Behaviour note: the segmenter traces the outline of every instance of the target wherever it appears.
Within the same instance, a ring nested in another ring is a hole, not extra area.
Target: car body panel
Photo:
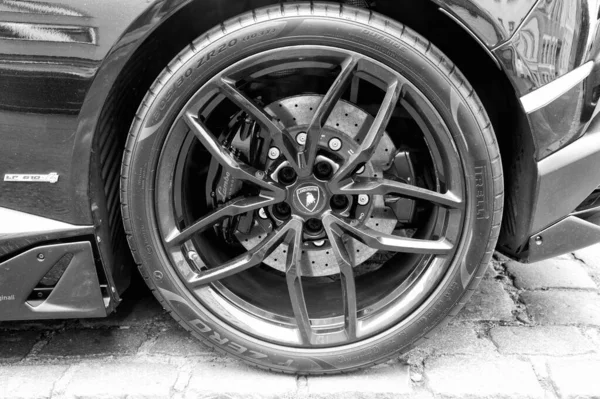
[[[85,140],[86,118],[81,113],[84,103],[90,100],[90,88],[106,56],[133,20],[149,6],[145,1],[114,2],[113,7],[107,7],[107,1],[89,1],[84,7],[77,0],[62,0],[54,2],[6,1],[0,5],[0,26],[3,32],[0,36],[0,86],[3,94],[0,100],[0,129],[3,145],[0,151],[0,169],[3,173],[58,173],[60,177],[56,184],[23,184],[0,182],[0,206],[47,217],[71,224],[92,224],[88,192],[87,162],[76,158],[78,141]],[[67,29],[85,33],[78,36],[70,36],[64,33]]]
[[[599,56],[600,34],[598,27],[599,2],[594,0],[504,1],[476,1],[454,0],[449,2],[439,2],[441,6],[463,22],[493,53],[510,80],[518,96],[524,96],[590,61],[597,62]],[[529,118],[536,147],[535,159],[540,160],[582,136],[591,121],[599,94],[594,92],[600,80],[600,71],[595,67],[589,80],[581,83],[551,104],[530,114]]]
[[[124,284],[120,280],[110,222],[115,223],[106,203],[118,201],[105,191],[106,173],[118,174],[118,170],[103,170],[97,160],[107,154],[95,153],[95,143],[102,129],[101,117],[127,67],[133,62],[135,53],[153,37],[153,33],[165,27],[172,16],[185,14],[194,28],[187,31],[191,39],[224,20],[256,7],[272,4],[271,0],[204,0],[200,1],[180,0],[91,0],[84,3],[76,0],[4,0],[0,5],[0,135],[0,174],[37,174],[58,173],[57,183],[0,181],[0,209],[14,210],[74,226],[85,226],[94,250],[94,258],[105,272],[108,285],[113,288],[112,299],[116,300]],[[435,4],[460,22],[498,63],[512,84],[517,98],[530,93],[590,60],[598,60],[598,0],[432,0]],[[596,66],[589,77],[545,107],[525,116],[525,122],[531,129],[531,149],[524,153],[523,159],[528,165],[516,165],[516,172],[527,170],[529,185],[518,184],[508,197],[510,227],[501,241],[509,253],[517,257],[523,252],[536,228],[547,227],[567,216],[571,210],[556,208],[533,221],[541,189],[553,185],[540,182],[538,163],[572,143],[586,133],[596,112],[599,75]],[[33,232],[5,244],[9,250],[0,261],[57,237],[37,236]],[[588,181],[574,201],[584,200],[589,186],[600,183]],[[551,190],[544,190],[546,203],[561,199]],[[581,186],[576,178],[568,183]],[[117,133],[125,136],[127,128]]]
[[[594,1],[572,0],[553,0],[540,2],[528,16],[519,31],[507,42],[494,50],[519,96],[525,95],[561,77],[589,61],[597,61],[599,56],[598,3]],[[560,149],[582,135],[592,118],[596,106],[598,93],[594,93],[600,80],[600,72],[596,66],[590,77],[549,105],[530,114],[529,118],[536,147],[535,159],[540,160]]]
[[[497,54],[507,71],[514,81],[516,90],[519,95],[524,95],[548,83],[574,69],[597,56],[597,23],[598,5],[595,0],[551,0],[539,2],[527,17],[518,31],[508,40],[495,48]],[[512,48],[510,52],[504,53],[504,48]]]
[[[460,20],[489,48],[494,48],[504,42],[511,38],[518,29],[537,2],[537,0],[503,0],[499,1],[481,0],[434,0],[439,6],[445,9]]]

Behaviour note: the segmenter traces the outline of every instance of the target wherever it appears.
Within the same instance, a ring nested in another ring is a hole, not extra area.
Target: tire
[[[487,268],[499,234],[503,203],[503,182],[500,155],[493,129],[486,113],[474,90],[456,67],[432,44],[412,30],[379,14],[358,8],[316,2],[274,6],[252,11],[228,21],[204,34],[182,51],[164,70],[154,83],[140,106],[128,137],[122,167],[121,197],[123,221],[132,253],[146,282],[165,309],[187,330],[207,345],[259,367],[279,372],[309,374],[329,374],[350,371],[378,364],[408,351],[457,314],[475,290]],[[241,331],[193,295],[183,282],[164,246],[156,209],[157,176],[162,152],[171,129],[181,110],[196,90],[221,70],[251,55],[286,46],[317,43],[366,55],[401,74],[432,104],[451,135],[461,164],[457,170],[464,182],[464,207],[457,248],[430,294],[408,315],[391,327],[350,343],[312,348],[282,345]]]

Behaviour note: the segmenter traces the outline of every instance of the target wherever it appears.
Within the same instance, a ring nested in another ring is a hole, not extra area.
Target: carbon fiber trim
[[[104,300],[95,266],[91,244],[87,241],[61,244],[49,245],[34,248],[0,264],[0,320],[22,320],[68,318],[103,317],[107,315],[106,306],[109,302]],[[30,300],[30,295],[40,281],[58,260],[69,253],[74,255],[66,269],[46,299]]]

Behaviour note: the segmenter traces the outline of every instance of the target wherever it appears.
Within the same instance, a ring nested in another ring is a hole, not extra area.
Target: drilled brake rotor
[[[350,103],[340,100],[333,110],[322,133],[319,145],[325,155],[329,151],[333,158],[347,159],[360,145],[355,138],[363,136],[373,122],[373,117]],[[288,98],[271,104],[265,108],[267,112],[282,122],[288,132],[295,137],[300,132],[305,131],[322,99],[321,95],[302,95]],[[300,265],[304,276],[326,276],[339,273],[339,267],[328,241],[322,240],[305,240]],[[373,196],[368,206],[357,208],[356,223],[386,234],[392,233],[397,223],[396,217],[385,205],[382,196]],[[366,165],[362,176],[381,178],[383,170],[387,170],[391,165],[396,149],[387,133],[385,133],[374,155]],[[259,244],[274,227],[275,220],[271,218],[261,219],[257,217],[248,235],[237,231],[235,235],[245,248],[250,249]],[[355,266],[362,264],[374,255],[377,251],[349,237],[346,246]],[[287,246],[281,245],[270,255],[263,263],[285,273]],[[342,148],[334,153],[327,144],[334,138],[342,140]]]

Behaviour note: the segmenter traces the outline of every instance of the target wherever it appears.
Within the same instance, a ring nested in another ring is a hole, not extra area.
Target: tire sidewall
[[[385,31],[367,23],[341,17],[282,16],[230,30],[220,27],[209,32],[180,54],[158,78],[138,115],[140,119],[133,126],[128,146],[132,151],[124,188],[131,222],[132,246],[136,249],[142,272],[164,302],[186,328],[200,339],[249,362],[283,371],[324,373],[351,369],[370,364],[411,348],[414,342],[442,321],[461,298],[486,255],[494,222],[492,214],[494,196],[489,151],[484,135],[465,92],[424,55],[429,51],[437,51],[413,32],[409,35],[416,40],[411,46],[406,42],[407,32],[404,27],[387,25]],[[441,115],[452,135],[462,159],[467,193],[467,214],[463,237],[464,244],[446,275],[431,297],[408,318],[389,330],[355,344],[327,349],[296,349],[267,343],[235,330],[212,314],[185,288],[171,266],[156,224],[154,189],[155,175],[161,148],[179,111],[192,95],[212,76],[228,66],[252,54],[280,47],[300,44],[332,45],[363,53],[396,69],[424,93]]]

